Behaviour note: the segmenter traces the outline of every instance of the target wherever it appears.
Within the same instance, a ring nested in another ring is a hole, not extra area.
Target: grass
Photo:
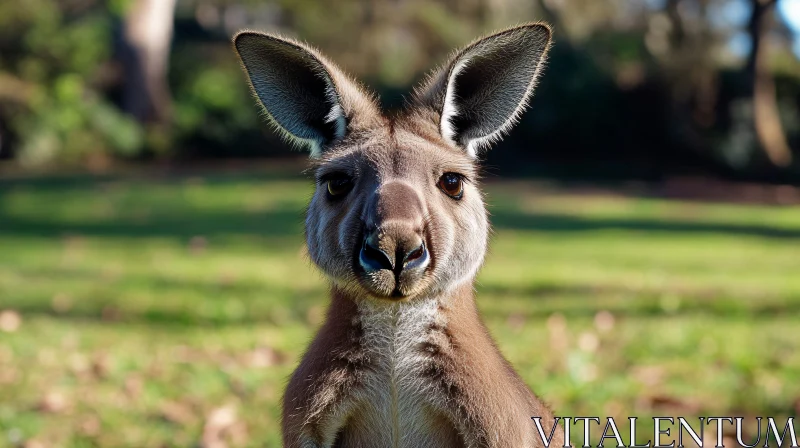
[[[303,257],[302,214],[311,186],[305,179],[273,173],[240,175],[25,179],[0,182],[0,311],[0,400],[0,446],[211,446],[220,440],[232,446],[279,446],[279,401],[284,383],[324,314],[326,284]],[[626,417],[723,415],[784,417],[800,412],[800,210],[794,208],[698,203],[608,195],[586,195],[523,182],[494,182],[487,186],[496,233],[477,287],[480,307],[501,348],[529,384],[561,415]]]

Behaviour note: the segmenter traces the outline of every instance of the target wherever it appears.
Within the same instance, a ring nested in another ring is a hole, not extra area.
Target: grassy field
[[[0,182],[0,446],[46,447],[279,446],[279,401],[284,384],[325,311],[326,285],[304,257],[301,217],[311,184],[301,177],[253,173],[245,175],[37,179]],[[528,382],[561,415],[619,417],[722,415],[786,417],[800,412],[800,212],[797,208],[695,203],[608,195],[588,195],[521,182],[487,184],[495,229],[490,254],[477,286],[480,307],[502,350]]]

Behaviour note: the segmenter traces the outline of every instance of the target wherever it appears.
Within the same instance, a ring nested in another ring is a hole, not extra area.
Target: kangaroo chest
[[[410,304],[395,304],[387,306],[365,305],[361,307],[359,316],[362,330],[361,347],[368,355],[370,368],[364,372],[364,379],[358,391],[354,391],[353,408],[349,422],[360,422],[356,425],[346,423],[340,437],[344,446],[418,447],[447,447],[458,446],[456,431],[443,412],[443,396],[431,379],[430,370],[435,362],[434,354],[440,352],[447,343],[442,333],[448,322],[437,301],[432,299]]]

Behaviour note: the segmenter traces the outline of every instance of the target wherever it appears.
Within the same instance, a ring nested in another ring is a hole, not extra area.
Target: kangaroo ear
[[[358,126],[358,120],[376,119],[378,113],[374,100],[349,79],[334,65],[326,60],[313,49],[294,41],[258,32],[244,31],[234,36],[234,45],[250,81],[252,88],[269,117],[288,140],[310,146],[312,157],[318,157],[327,148]]]
[[[516,122],[527,105],[551,42],[551,30],[547,25],[536,23],[511,28],[478,40],[459,52],[443,69],[433,74],[425,84],[415,92],[417,104],[433,108],[438,114],[440,132],[447,141],[466,150],[471,156],[476,157],[479,150],[500,139]]]

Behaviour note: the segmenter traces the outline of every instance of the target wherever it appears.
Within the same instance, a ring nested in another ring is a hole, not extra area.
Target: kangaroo
[[[549,26],[534,22],[497,32],[468,45],[418,87],[403,109],[392,114],[382,113],[375,98],[315,49],[291,39],[247,30],[235,35],[234,44],[254,92],[273,126],[290,141],[309,148],[316,186],[307,211],[305,231],[309,257],[330,281],[330,304],[327,317],[288,383],[283,400],[282,419],[283,444],[290,448],[333,447],[539,447],[545,445],[532,417],[539,417],[553,447],[564,446],[551,411],[530,390],[499,351],[476,309],[473,284],[486,252],[489,224],[479,184],[478,157],[516,122],[528,103],[552,39]]]

